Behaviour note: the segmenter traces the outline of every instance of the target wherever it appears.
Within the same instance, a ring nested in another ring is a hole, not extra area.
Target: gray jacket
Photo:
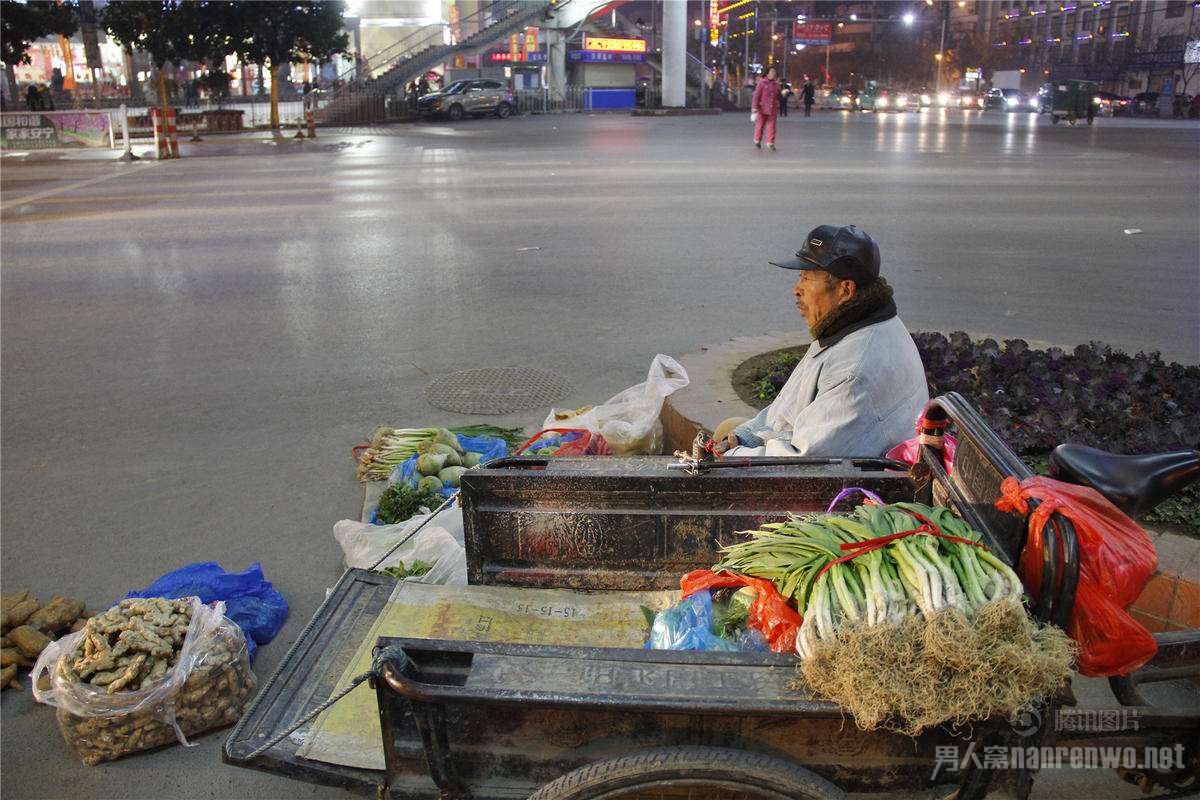
[[[857,330],[825,348],[814,341],[772,404],[735,431],[742,446],[728,451],[733,455],[876,457],[915,435],[915,422],[929,399],[923,366],[912,338],[898,315]]]

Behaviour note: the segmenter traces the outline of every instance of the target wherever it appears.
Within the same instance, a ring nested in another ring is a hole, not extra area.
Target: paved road
[[[97,607],[188,561],[215,559],[237,570],[258,559],[294,608],[280,639],[261,651],[256,672],[268,675],[341,571],[332,522],[353,515],[360,499],[348,449],[379,423],[455,424],[464,419],[428,406],[420,391],[434,376],[456,369],[496,365],[549,366],[574,382],[565,405],[595,401],[639,380],[655,352],[683,354],[704,345],[799,324],[789,297],[790,277],[764,262],[795,251],[808,228],[823,222],[856,222],[877,238],[904,320],[913,328],[957,329],[1070,344],[1094,339],[1200,362],[1200,126],[1102,119],[1093,129],[1054,127],[1031,115],[954,114],[792,117],[781,122],[779,153],[755,152],[743,116],[669,119],[569,115],[331,132],[307,144],[253,137],[213,139],[177,162],[118,165],[98,159],[4,158],[0,184],[0,352],[1,356],[3,587],[79,595]],[[220,737],[95,769],[72,761],[46,709],[4,692],[2,757],[6,793],[16,797],[339,797],[344,795],[220,765]],[[1083,784],[1054,775],[1040,789],[1043,797],[1138,796],[1105,777]],[[534,423],[540,412],[497,420]]]

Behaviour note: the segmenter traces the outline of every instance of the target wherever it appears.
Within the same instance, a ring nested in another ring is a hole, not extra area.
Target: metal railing
[[[526,114],[575,113],[585,111],[586,87],[574,85],[568,85],[560,92],[549,88],[520,90],[513,93],[517,113]]]

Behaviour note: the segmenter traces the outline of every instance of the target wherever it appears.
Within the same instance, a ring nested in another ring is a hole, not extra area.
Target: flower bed
[[[968,399],[1018,455],[1038,471],[1045,471],[1050,451],[1061,442],[1073,442],[1121,453],[1143,453],[1195,448],[1200,441],[1200,367],[1164,362],[1158,353],[1127,354],[1096,342],[1078,346],[1069,352],[1059,348],[1033,349],[1023,340],[973,340],[965,333],[918,332],[913,335],[925,367],[931,397],[955,390]],[[805,349],[796,347],[751,359],[734,376],[735,389],[745,402],[760,408],[773,401]],[[1171,524],[1189,535],[1200,536],[1200,485],[1196,484],[1155,508],[1146,521]]]

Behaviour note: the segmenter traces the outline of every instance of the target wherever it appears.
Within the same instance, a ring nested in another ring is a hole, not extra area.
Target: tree
[[[225,0],[183,0],[178,7],[179,21],[178,28],[180,35],[174,45],[175,57],[202,65],[207,70],[202,82],[214,95],[228,96],[230,77],[224,67],[226,55],[234,54],[245,27],[241,20],[236,4]]]
[[[12,0],[1,0],[0,5],[0,47],[8,81],[14,95],[17,87],[14,68],[18,64],[29,63],[28,49],[36,40],[48,35],[55,34],[70,37],[78,27],[78,18],[74,3],[36,2],[16,2]]]
[[[305,57],[324,63],[348,46],[349,36],[342,30],[343,3],[308,0],[289,2],[264,2],[260,0],[252,0],[236,4],[244,26],[235,47],[242,62],[257,64],[261,70],[269,61],[271,78],[271,128],[279,129],[278,96],[279,69],[283,65]]]
[[[100,22],[116,41],[131,54],[134,46],[148,53],[156,68],[160,106],[165,111],[169,104],[163,67],[169,62],[178,63],[181,59],[176,44],[186,36],[186,21],[175,0],[155,0],[151,2],[110,2],[103,9]]]

